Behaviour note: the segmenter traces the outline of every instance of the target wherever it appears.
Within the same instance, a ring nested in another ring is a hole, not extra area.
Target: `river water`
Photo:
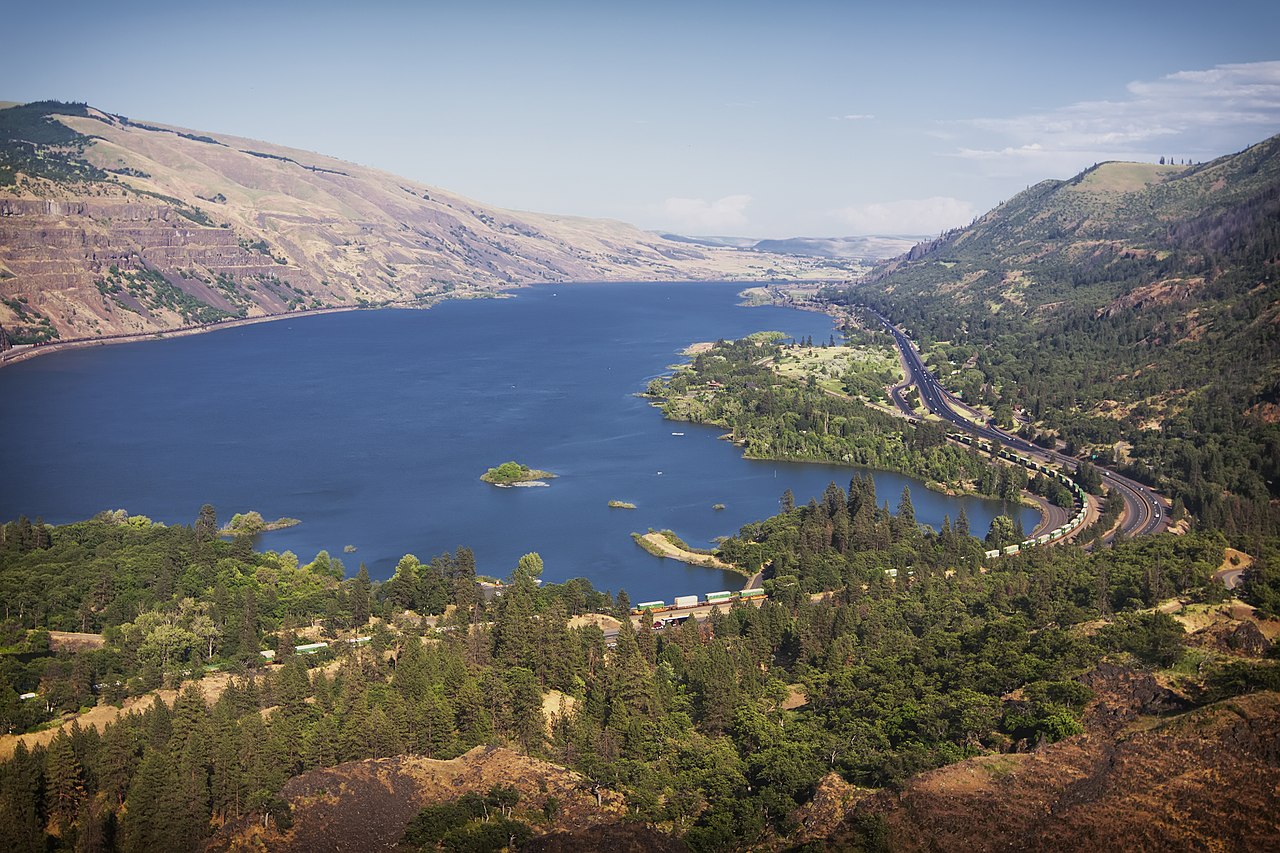
[[[118,507],[168,523],[192,523],[202,503],[214,504],[222,521],[247,510],[302,519],[302,525],[263,536],[259,547],[296,553],[305,562],[323,548],[353,570],[363,561],[375,578],[388,578],[402,554],[429,557],[464,544],[476,551],[479,572],[504,577],[524,552],[541,553],[548,582],[585,576],[601,589],[626,589],[634,602],[736,587],[739,577],[649,556],[630,539],[630,532],[669,528],[697,546],[777,511],[780,494],[789,487],[802,504],[834,481],[845,487],[856,468],[744,460],[717,428],[670,422],[636,393],[675,362],[689,343],[771,330],[825,341],[833,331],[829,317],[790,309],[738,306],[739,284],[637,284],[547,285],[518,291],[515,298],[448,302],[428,311],[380,310],[301,317],[189,337],[54,353],[0,371],[0,519],[26,515],[61,524]],[[910,478],[876,471],[877,493],[895,507],[904,484],[910,486],[919,521],[935,526],[964,506],[975,533],[1006,508],[994,501],[940,495]],[[486,468],[511,459],[561,475],[547,488],[494,488],[477,479]],[[610,509],[611,498],[635,503],[636,510]],[[1021,509],[1027,531],[1038,521],[1035,511]]]

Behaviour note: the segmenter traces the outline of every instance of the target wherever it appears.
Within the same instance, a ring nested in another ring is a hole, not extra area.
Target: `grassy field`
[[[782,355],[771,365],[780,376],[803,381],[812,376],[822,390],[836,394],[857,396],[860,389],[864,395],[868,387],[887,385],[903,378],[900,362],[890,348],[855,346],[813,347],[793,346],[784,349]]]

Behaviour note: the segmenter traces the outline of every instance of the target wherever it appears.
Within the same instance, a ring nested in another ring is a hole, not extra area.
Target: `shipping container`
[[[683,596],[676,596],[674,600],[674,606],[677,608],[684,608],[697,606],[698,602],[698,597],[695,595],[687,595]]]

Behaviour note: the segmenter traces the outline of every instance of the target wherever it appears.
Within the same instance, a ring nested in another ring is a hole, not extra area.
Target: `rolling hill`
[[[0,326],[13,343],[152,332],[225,320],[335,307],[429,304],[446,296],[490,294],[502,288],[529,283],[604,280],[764,279],[804,274],[820,265],[795,258],[678,243],[620,222],[502,210],[371,168],[263,142],[136,121],[80,104],[42,102],[0,109]]]
[[[1200,166],[1102,162],[1067,181],[1041,181],[965,227],[914,248],[831,299],[872,306],[909,330],[947,385],[1010,427],[1118,462],[1139,478],[1166,487],[1183,504],[1218,525],[1257,532],[1272,525],[1280,473],[1280,298],[1280,136]]]

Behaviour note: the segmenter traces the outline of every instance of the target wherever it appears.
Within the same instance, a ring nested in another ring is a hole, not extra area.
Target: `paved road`
[[[1038,460],[1059,463],[1073,471],[1078,467],[1078,460],[1041,447],[989,424],[974,423],[955,410],[960,402],[941,386],[925,365],[909,338],[878,312],[871,311],[894,337],[908,370],[910,383],[918,389],[923,403],[929,411],[957,428],[995,443],[1001,444]],[[1149,487],[1098,466],[1107,484],[1121,496],[1124,502],[1121,527],[1126,536],[1135,537],[1163,531],[1168,525],[1168,514],[1164,501]],[[897,386],[891,392],[894,402],[908,414],[915,414],[904,399],[906,386]]]

